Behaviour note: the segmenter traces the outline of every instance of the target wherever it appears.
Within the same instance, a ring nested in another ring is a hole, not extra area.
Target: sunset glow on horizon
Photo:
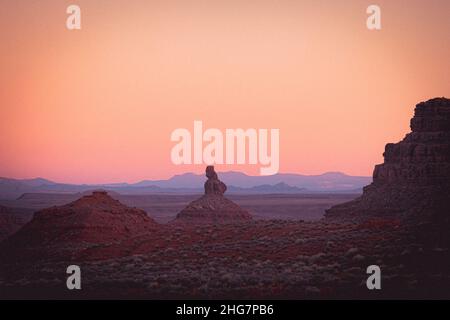
[[[450,1],[375,1],[382,9],[382,30],[370,31],[366,27],[368,1],[263,1],[243,3],[239,1],[204,1],[76,0],[82,11],[82,29],[70,31],[65,28],[67,6],[73,1],[32,1],[18,0],[0,4],[1,51],[0,55],[0,176],[14,178],[42,177],[59,182],[88,183],[134,182],[146,179],[163,179],[186,172],[204,172],[205,165],[174,165],[171,161],[171,132],[179,127],[193,130],[193,122],[200,119],[206,128],[263,128],[280,130],[280,173],[319,174],[330,171],[338,171],[353,175],[371,176],[374,165],[381,162],[385,144],[400,141],[409,130],[409,122],[417,103],[435,97],[450,96]],[[240,171],[253,175],[259,174],[260,165],[217,165],[217,171]]]

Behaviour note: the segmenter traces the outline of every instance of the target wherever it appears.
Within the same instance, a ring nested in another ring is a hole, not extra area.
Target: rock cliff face
[[[436,98],[420,103],[416,106],[414,116],[411,120],[410,125],[412,132],[408,133],[403,140],[397,143],[390,143],[386,145],[384,154],[384,163],[375,166],[373,177],[373,183],[365,187],[362,196],[350,202],[335,206],[327,211],[326,218],[341,217],[392,216],[408,219],[418,219],[424,221],[430,221],[449,222],[450,204],[450,100],[445,98]]]
[[[223,182],[219,180],[213,166],[208,166],[206,169],[206,177],[209,179],[204,183],[205,194],[200,198],[192,202],[178,214],[175,220],[177,222],[185,222],[199,224],[210,224],[231,223],[252,220],[250,213],[243,209],[223,195],[227,188]]]

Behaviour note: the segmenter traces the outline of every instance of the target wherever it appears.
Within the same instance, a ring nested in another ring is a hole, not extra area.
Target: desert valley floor
[[[314,194],[260,194],[250,195],[232,194],[226,196],[243,208],[249,210],[256,219],[275,219],[298,220],[313,221],[321,219],[324,216],[325,210],[336,204],[343,203],[356,198],[359,194],[347,193],[349,194],[318,193]],[[184,208],[187,204],[200,196],[200,194],[160,194],[138,195],[124,195],[112,192],[108,192],[112,197],[131,207],[137,207],[146,211],[148,215],[160,223],[166,223],[174,219],[177,213]],[[90,192],[83,193],[67,194],[47,193],[31,193],[25,194],[17,199],[11,200],[0,200],[0,206],[11,208],[15,208],[15,212],[24,214],[25,219],[30,218],[33,211],[55,206],[63,205],[75,200]]]
[[[16,239],[12,248],[4,241],[1,250],[0,296],[11,298],[157,298],[348,298],[414,298],[419,297],[450,298],[450,254],[447,246],[427,241],[417,229],[394,218],[375,218],[363,221],[348,219],[321,219],[325,209],[337,203],[348,201],[353,195],[270,195],[261,200],[261,196],[230,196],[236,202],[256,215],[253,221],[215,225],[195,225],[169,222],[178,210],[198,196],[155,195],[122,197],[122,202],[146,209],[157,222],[148,230],[118,241],[102,238],[102,230],[92,230],[91,234],[81,234],[75,239],[61,235],[50,240]],[[1,205],[29,208],[20,210],[24,215],[41,208],[65,204],[80,196],[27,195],[18,200],[8,201]],[[66,287],[66,267],[72,264],[80,265],[82,272],[82,290],[69,291]],[[366,268],[373,264],[380,266],[382,273],[382,290],[369,291],[366,286]],[[108,196],[97,201],[106,204],[113,200]]]

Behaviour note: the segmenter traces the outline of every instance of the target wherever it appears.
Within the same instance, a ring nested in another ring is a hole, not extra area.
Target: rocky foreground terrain
[[[227,188],[218,178],[213,169],[208,169],[204,196],[188,205],[171,224],[159,224],[148,218],[142,210],[127,207],[105,193],[95,193],[64,206],[45,209],[36,213],[33,220],[0,244],[0,297],[5,298],[169,298],[293,298],[429,298],[450,299],[450,243],[449,238],[450,186],[450,99],[439,98],[418,104],[411,125],[412,131],[400,143],[386,145],[385,163],[376,167],[373,184],[365,188],[363,196],[353,201],[331,208],[325,219],[315,222],[272,220],[268,221],[256,220],[223,195]],[[82,290],[66,289],[66,268],[73,264],[80,266],[82,274]],[[375,264],[381,268],[381,290],[368,290],[366,268]]]
[[[47,246],[48,254],[30,261],[25,252],[17,256],[2,256],[10,262],[2,266],[1,297],[21,298],[25,297],[100,298],[334,298],[450,298],[450,253],[448,247],[440,247],[425,242],[407,227],[395,220],[374,219],[363,223],[341,222],[319,222],[257,221],[234,225],[187,227],[163,227],[145,236],[131,238],[127,241],[98,245],[94,243],[84,243],[84,249],[72,250],[70,246],[65,247],[74,255],[68,256],[53,255],[59,251],[57,247]],[[67,265],[78,264],[82,271],[82,291],[68,291],[65,286]],[[371,291],[366,288],[366,267],[372,264],[380,265],[382,273],[382,290]]]

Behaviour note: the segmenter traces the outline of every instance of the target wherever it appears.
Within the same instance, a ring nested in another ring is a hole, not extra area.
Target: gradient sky
[[[374,164],[381,162],[385,143],[399,141],[409,130],[409,121],[416,103],[437,96],[450,96],[450,1],[398,1],[233,1],[164,1],[112,0],[44,1],[15,0],[0,2],[0,176],[19,178],[43,177],[57,181],[78,183],[133,182],[143,179],[165,178],[188,171],[202,172],[205,166],[174,166],[170,160],[170,133],[177,128],[192,128],[193,120],[202,120],[205,128],[280,128],[280,172],[315,174],[331,171],[340,171],[354,175],[371,175]],[[65,28],[67,5],[77,3],[82,9],[82,31],[70,31]],[[371,4],[379,4],[382,11],[382,31],[369,31],[366,27],[366,7]],[[219,166],[219,170],[238,170],[257,175],[260,166]]]

